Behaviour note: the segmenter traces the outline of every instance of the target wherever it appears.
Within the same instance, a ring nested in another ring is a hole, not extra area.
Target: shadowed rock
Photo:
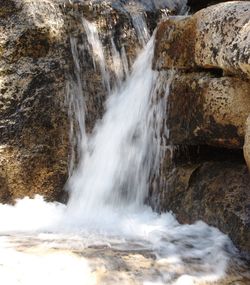
[[[170,210],[174,212],[178,220],[182,223],[192,223],[200,219],[213,226],[217,227],[223,232],[229,235],[232,240],[245,256],[249,258],[250,250],[249,236],[250,232],[249,215],[250,198],[249,194],[250,188],[250,176],[247,168],[242,162],[230,161],[208,161],[193,164],[179,165],[166,175],[167,179],[166,186],[160,193],[161,205],[161,211]],[[210,157],[211,160],[216,159],[216,157]]]

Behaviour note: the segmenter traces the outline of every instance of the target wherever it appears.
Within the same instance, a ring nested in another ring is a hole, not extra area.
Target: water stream
[[[111,86],[102,45],[95,25],[83,19],[83,24],[88,37],[89,47],[92,51],[94,65],[100,70],[103,77],[103,87],[109,94],[106,104],[106,111],[101,121],[97,123],[92,133],[88,135],[85,129],[84,114],[86,110],[80,75],[79,58],[75,39],[71,37],[71,45],[75,68],[74,81],[68,83],[68,91],[69,113],[72,118],[71,133],[73,157],[70,166],[70,176],[68,184],[70,198],[67,205],[45,202],[40,196],[33,199],[28,198],[18,201],[15,206],[0,205],[0,216],[9,218],[0,220],[0,276],[1,284],[11,285],[20,284],[43,284],[169,284],[199,284],[206,281],[214,282],[224,276],[233,248],[230,240],[218,230],[200,221],[192,225],[180,225],[171,213],[158,214],[145,204],[150,184],[150,178],[158,173],[160,161],[167,147],[162,137],[162,131],[167,137],[168,131],[163,124],[163,118],[167,116],[166,107],[173,71],[167,72],[167,77],[151,69],[154,46],[154,37],[147,39],[142,19],[133,18],[133,22],[139,21],[140,39],[146,44],[129,73],[126,56],[119,53],[111,39],[113,61],[116,65],[116,83]],[[78,130],[76,137],[73,128],[77,121]],[[73,167],[78,159],[78,166]]]

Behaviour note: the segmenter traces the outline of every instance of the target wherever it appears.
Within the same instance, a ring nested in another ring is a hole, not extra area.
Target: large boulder
[[[154,65],[155,69],[173,68],[171,67],[187,69],[201,67],[204,68],[220,68],[228,74],[236,74],[240,76],[250,77],[250,2],[236,1],[232,2],[221,3],[217,5],[211,6],[198,12],[192,16],[181,18],[172,17],[160,24],[156,37],[155,60]]]
[[[242,161],[212,161],[217,157],[211,157],[209,161],[179,165],[167,174],[167,180],[166,187],[160,193],[161,205],[160,210],[164,211],[169,210],[173,211],[179,221],[183,223],[192,223],[200,219],[206,222],[210,225],[217,227],[223,232],[229,235],[232,240],[245,256],[249,258],[250,252],[250,242],[249,238],[250,232],[250,197],[249,193],[250,189],[250,175],[247,168]]]
[[[230,148],[242,148],[244,140],[245,130],[245,123],[250,111],[250,82],[232,77],[223,77],[217,78],[208,73],[203,72],[197,73],[192,73],[176,73],[171,85],[170,92],[168,99],[168,127],[170,132],[169,139],[171,144],[178,145],[207,145]]]

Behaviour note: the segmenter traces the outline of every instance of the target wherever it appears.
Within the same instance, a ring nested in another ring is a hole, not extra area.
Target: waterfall
[[[213,280],[223,275],[228,259],[223,247],[231,247],[230,241],[216,229],[208,226],[204,222],[199,222],[193,225],[180,225],[170,213],[159,215],[153,212],[145,203],[148,194],[150,183],[150,178],[158,174],[160,162],[167,147],[164,143],[164,135],[168,138],[168,131],[163,123],[166,116],[167,102],[173,71],[167,72],[168,80],[166,80],[166,74],[159,73],[151,69],[154,47],[154,36],[148,42],[137,58],[130,73],[124,82],[119,81],[111,92],[106,103],[106,111],[101,121],[97,123],[91,135],[88,136],[87,145],[76,169],[69,182],[70,194],[70,199],[63,217],[63,231],[80,233],[87,238],[91,233],[91,239],[103,243],[107,243],[112,247],[121,239],[134,248],[135,244],[144,249],[153,249],[156,255],[168,265],[172,263],[186,273],[193,281],[202,276],[203,280]],[[170,273],[163,278],[167,284],[171,284],[173,277]],[[112,62],[116,62],[118,56],[112,44],[114,58]],[[124,65],[120,61],[119,67],[123,69]],[[98,37],[97,36],[91,40],[99,41]],[[185,260],[189,260],[190,265],[186,264]],[[101,63],[104,71],[105,64]],[[97,46],[101,46],[100,41]],[[197,268],[193,271],[193,266]],[[103,60],[102,56],[98,58]],[[105,86],[105,77],[103,81]]]
[[[81,75],[81,63],[77,39],[71,35],[70,41],[73,58],[73,71],[67,83],[67,102],[71,119],[70,130],[70,137],[72,145],[72,152],[69,169],[70,176],[68,184],[70,198],[67,206],[57,203],[47,203],[41,197],[19,200],[15,206],[0,205],[0,216],[8,216],[8,221],[0,219],[0,233],[5,238],[14,234],[34,235],[43,242],[42,232],[52,236],[46,240],[50,247],[63,248],[62,244],[73,251],[76,248],[83,250],[91,246],[100,245],[118,250],[148,252],[153,254],[159,268],[157,276],[153,275],[156,284],[193,284],[200,281],[213,281],[223,276],[227,267],[229,256],[228,248],[232,248],[230,240],[218,230],[200,221],[192,225],[180,225],[171,213],[157,214],[145,203],[153,177],[158,176],[160,163],[166,149],[164,137],[168,138],[168,131],[163,122],[167,115],[167,100],[174,71],[169,71],[164,74],[153,71],[151,67],[154,49],[154,36],[149,39],[143,18],[132,17],[139,39],[145,46],[139,54],[130,71],[127,58],[123,49],[118,52],[112,38],[110,40],[112,62],[114,66],[115,82],[111,82],[104,51],[95,24],[83,19],[82,23],[87,35],[87,47],[92,56],[93,65],[102,75],[103,90],[109,94],[106,102],[104,115],[96,124],[91,134],[86,131],[85,118],[87,111],[84,90],[84,81]],[[76,280],[74,285],[81,284]]]
[[[154,115],[155,115],[153,102],[154,86],[156,83],[156,72],[152,71],[151,66],[153,51],[153,37],[145,49],[138,58],[133,67],[132,73],[124,84],[115,92],[109,98],[107,104],[107,111],[102,120],[96,127],[92,136],[89,140],[88,152],[82,159],[76,172],[72,177],[70,185],[72,194],[68,206],[71,211],[89,212],[91,214],[93,208],[99,208],[108,205],[112,207],[130,206],[134,205],[135,207],[143,205],[147,193],[150,171],[156,157],[155,144],[154,140],[160,139],[154,137],[158,127],[153,130]]]

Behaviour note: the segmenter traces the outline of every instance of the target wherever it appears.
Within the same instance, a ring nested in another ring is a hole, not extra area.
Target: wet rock
[[[18,11],[18,6],[17,6],[15,1],[9,0],[2,0],[0,4],[0,17],[2,18],[6,18],[10,16],[14,13]]]
[[[94,21],[99,31],[101,41],[104,47],[104,54],[108,61],[107,70],[110,74],[112,85],[115,80],[115,68],[110,56],[112,52],[116,51],[127,55],[128,65],[130,67],[141,46],[133,21],[135,17],[139,16],[146,21],[152,33],[162,15],[172,12],[166,7],[160,11],[136,1],[128,3],[121,1],[86,1],[40,0],[35,1],[25,0],[2,0],[0,4],[0,147],[1,154],[0,163],[0,202],[9,203],[19,198],[41,194],[48,200],[62,200],[65,195],[63,190],[68,174],[68,162],[75,145],[70,148],[69,135],[70,126],[68,115],[72,89],[68,86],[76,86],[79,82],[75,79],[79,76],[81,84],[77,93],[84,95],[86,107],[86,130],[91,132],[97,120],[102,117],[107,93],[103,83],[100,67],[93,62],[85,28],[83,24],[83,17],[90,21]],[[78,71],[72,54],[72,48],[79,57],[80,66]],[[79,127],[75,122],[74,131]],[[172,9],[178,9],[177,5]]]
[[[130,69],[139,51],[144,43],[147,33],[143,34],[138,33],[138,24],[145,22],[149,30],[149,34],[152,34],[159,20],[163,17],[179,10],[180,5],[169,5],[161,6],[159,2],[158,5],[150,5],[154,2],[134,1],[85,1],[81,2],[66,3],[64,7],[68,25],[67,29],[75,46],[76,51],[82,64],[80,64],[80,76],[83,83],[83,88],[86,107],[87,111],[85,116],[87,132],[91,132],[95,124],[102,116],[104,112],[104,103],[107,97],[108,89],[103,82],[100,65],[93,63],[91,49],[88,49],[89,44],[84,26],[82,22],[83,17],[89,21],[94,22],[99,32],[99,37],[104,49],[104,55],[107,61],[107,73],[111,80],[111,90],[115,85],[115,81],[117,80],[116,65],[113,61],[112,56],[116,53],[127,59],[128,70]],[[73,61],[71,57],[69,64],[71,69],[69,74],[74,73]]]
[[[223,70],[228,74],[235,74],[238,76],[250,77],[250,48],[249,44],[250,6],[249,1],[243,2],[238,1],[236,2],[229,2],[223,3],[209,7],[198,12],[194,15],[182,19],[178,18],[171,18],[161,24],[156,35],[156,43],[154,67],[158,69],[175,67],[187,69],[200,67],[205,68],[219,68]]]
[[[50,274],[45,274],[41,277],[44,283],[49,283],[53,276],[56,280],[63,281],[68,277],[72,281],[72,275],[77,277],[75,284],[94,285],[102,284],[103,285],[141,285],[147,283],[161,282],[163,284],[190,284],[191,280],[197,285],[248,285],[250,281],[249,272],[247,266],[236,260],[231,260],[226,273],[223,277],[218,280],[213,279],[212,283],[204,281],[203,277],[207,277],[209,270],[206,266],[203,267],[199,259],[195,260],[185,260],[180,264],[173,258],[156,258],[154,251],[143,248],[142,245],[133,243],[123,246],[109,244],[108,246],[101,243],[97,245],[90,245],[84,248],[84,242],[78,239],[74,241],[69,238],[67,240],[58,238],[51,240],[51,238],[23,237],[4,236],[2,239],[8,240],[13,247],[3,251],[0,270],[1,276],[11,276],[12,284],[27,285],[27,278],[25,274],[29,274],[32,265],[34,269],[42,267],[44,272],[50,272]],[[14,270],[20,263],[21,260],[22,266],[22,271]],[[11,253],[12,258],[10,260],[6,257]],[[200,275],[196,273],[200,268]],[[63,272],[63,280],[60,273]],[[91,242],[89,238],[87,244]],[[197,277],[191,279],[191,276]]]
[[[170,135],[169,139],[171,144],[176,145],[209,145],[230,148],[242,148],[244,140],[245,130],[245,123],[250,111],[250,82],[231,77],[223,77],[217,78],[208,73],[177,73],[172,83],[168,103],[168,127],[170,131]]]
[[[173,18],[171,17],[159,24],[156,35],[155,53],[154,58],[153,67],[156,69],[167,69],[172,67],[182,69],[191,69],[196,67],[195,58],[195,41],[193,40],[196,36],[196,32],[195,27],[196,23],[196,19],[189,17],[179,17]]]
[[[159,197],[152,191],[152,203],[162,210],[171,210],[182,223],[191,223],[200,219],[228,234],[238,248],[249,258],[250,254],[250,245],[248,240],[250,219],[249,204],[250,199],[249,190],[249,173],[243,157],[249,165],[249,122],[250,107],[249,102],[250,84],[249,80],[250,60],[249,37],[250,7],[248,1],[219,1],[226,2],[203,9],[192,16],[180,17],[169,17],[160,24],[157,29],[154,67],[159,70],[173,68],[177,69],[173,80],[168,99],[168,112],[167,125],[169,129],[169,143],[173,153],[170,158],[168,153],[161,167],[158,188]],[[212,4],[216,1],[188,1],[194,5],[192,10]],[[244,144],[244,158],[242,150]]]
[[[167,184],[165,189],[161,191],[160,198],[162,202],[161,211],[171,210],[176,216],[181,223],[192,223],[200,219],[213,226],[217,227],[223,232],[229,235],[232,240],[245,256],[249,258],[250,250],[250,244],[249,240],[250,230],[250,216],[249,212],[250,198],[249,192],[250,190],[250,177],[247,167],[241,162],[217,161],[209,161],[193,164],[179,165],[168,174]]]

